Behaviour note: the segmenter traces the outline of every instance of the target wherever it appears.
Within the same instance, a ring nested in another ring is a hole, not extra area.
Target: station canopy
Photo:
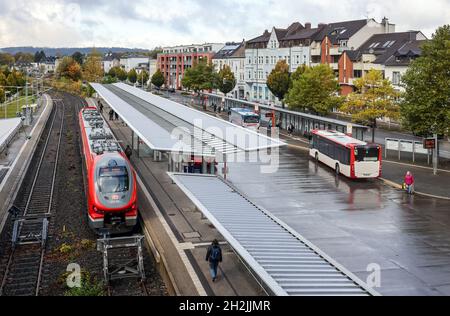
[[[107,85],[92,83],[91,84],[98,94],[151,149],[157,151],[199,155],[200,156],[213,156],[240,153],[279,147],[287,144],[278,139],[272,138],[239,126],[178,103],[122,83]]]

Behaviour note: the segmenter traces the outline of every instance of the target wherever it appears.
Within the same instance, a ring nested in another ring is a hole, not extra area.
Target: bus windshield
[[[129,190],[129,178],[127,168],[122,166],[123,167],[108,167],[100,168],[99,173],[99,178],[98,183],[100,192],[105,193],[114,193],[125,192]]]
[[[247,123],[259,123],[259,117],[257,116],[253,116],[254,115],[250,116],[244,116],[244,122]]]
[[[379,147],[374,147],[365,146],[361,147],[356,147],[355,150],[355,157],[356,161],[360,162],[363,161],[370,161],[374,162],[379,160]]]

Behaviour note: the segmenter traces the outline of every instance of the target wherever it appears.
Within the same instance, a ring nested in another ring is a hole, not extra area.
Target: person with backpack
[[[209,263],[209,267],[213,283],[215,281],[217,277],[217,271],[219,264],[219,262],[222,262],[222,251],[219,245],[219,243],[216,238],[208,248],[206,256],[206,261],[210,262]]]
[[[409,194],[413,194],[414,190],[414,181],[415,183],[414,177],[410,171],[408,171],[405,176],[404,181],[404,187],[407,193]]]

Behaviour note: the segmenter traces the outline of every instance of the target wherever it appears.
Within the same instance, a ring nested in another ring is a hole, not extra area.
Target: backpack
[[[217,261],[219,260],[220,252],[220,248],[218,247],[212,247],[210,256],[210,260],[213,261]]]

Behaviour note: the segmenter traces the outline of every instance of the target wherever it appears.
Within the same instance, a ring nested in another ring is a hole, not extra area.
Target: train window
[[[125,192],[129,190],[129,177],[128,172],[126,167],[105,167],[99,169],[99,175],[98,184],[100,192],[105,193],[114,193]]]

